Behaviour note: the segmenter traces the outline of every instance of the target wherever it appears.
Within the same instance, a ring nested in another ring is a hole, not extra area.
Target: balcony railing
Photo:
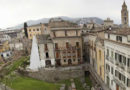
[[[117,77],[113,76],[113,81],[117,83],[122,89],[123,87],[123,90],[126,90],[125,86],[123,82],[119,80],[118,79]]]
[[[109,58],[110,62],[114,63],[114,58],[110,57]]]
[[[107,55],[106,54],[106,59],[109,60],[109,56]]]
[[[125,65],[123,64],[118,65],[124,70],[125,69]]]
[[[119,66],[119,62],[117,61],[114,63],[118,66]]]

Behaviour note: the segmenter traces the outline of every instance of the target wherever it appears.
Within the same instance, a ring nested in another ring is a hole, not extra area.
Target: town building
[[[114,25],[113,20],[109,19],[111,18],[106,18],[108,19],[104,20],[104,28],[107,28],[115,26]]]
[[[49,24],[45,24],[39,23],[41,24],[38,24],[27,27],[28,39],[33,39],[33,36],[44,34],[49,34],[50,33],[50,29],[48,25]]]
[[[81,64],[83,62],[82,55],[82,44],[81,29],[77,24],[69,22],[70,21],[65,21],[60,18],[55,18],[57,19],[51,19],[49,23],[49,25],[51,29],[51,34],[50,34],[54,44],[55,55],[56,65],[59,66],[68,66]]]
[[[130,90],[130,29],[118,29],[114,30],[108,31],[105,33],[105,40],[104,44],[105,50],[105,83],[113,90]]]
[[[51,35],[38,35],[37,37],[38,49],[41,63],[41,67],[55,67],[55,55],[53,42],[50,36]]]
[[[105,64],[104,53],[104,38],[98,37],[97,37],[95,42],[96,46],[96,53],[97,67],[97,73],[104,82],[105,75],[105,71],[104,73],[105,69],[104,71]]]
[[[0,44],[0,55],[2,59],[6,59],[12,56],[12,53],[10,49],[8,41],[6,41],[1,43]]]
[[[77,25],[77,24],[62,20],[63,19],[57,18],[59,19],[51,19],[49,23],[50,29],[50,34],[46,35],[48,34],[37,35],[36,38],[34,35],[32,46],[30,62],[30,69],[31,69],[35,70],[42,67],[52,67],[67,66],[78,65],[83,63],[82,46],[81,28]],[[36,64],[35,69],[33,67],[35,64],[36,61],[37,65]],[[34,54],[35,53],[37,54]],[[36,55],[38,56],[35,56]]]

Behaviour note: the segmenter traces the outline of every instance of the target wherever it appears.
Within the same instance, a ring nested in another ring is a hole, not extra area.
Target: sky
[[[36,20],[42,18],[48,18],[53,17],[60,16],[77,17],[98,17],[102,19],[107,19],[105,18],[109,17],[114,20],[115,23],[120,24],[121,22],[121,7],[124,1],[125,0],[0,0],[0,28],[5,28],[14,26],[22,23],[28,20]],[[126,0],[126,4],[129,5],[130,5],[130,0]],[[128,10],[130,10],[130,6],[128,6]]]

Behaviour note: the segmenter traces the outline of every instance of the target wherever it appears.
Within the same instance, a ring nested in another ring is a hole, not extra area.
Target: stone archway
[[[68,65],[72,65],[72,60],[70,59],[68,59]]]

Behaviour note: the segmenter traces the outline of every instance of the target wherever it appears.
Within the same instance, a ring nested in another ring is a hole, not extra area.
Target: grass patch
[[[70,79],[66,79],[68,80],[62,80],[57,83],[61,84],[65,84],[67,89],[71,84],[71,83]]]
[[[8,86],[14,90],[59,90],[60,86],[60,84],[49,83],[39,80],[38,80],[31,78],[22,76],[16,75],[14,71],[17,70],[21,65],[21,67],[25,67],[27,65],[25,65],[29,59],[29,57],[22,57],[19,59],[14,61],[14,62],[7,66],[3,69],[4,73],[4,78],[3,76],[2,82],[6,84]]]
[[[77,90],[84,90],[83,86],[79,78],[78,78],[74,79],[74,80],[76,87]]]
[[[86,83],[88,86],[92,87],[92,82],[90,78],[89,77],[85,77]]]
[[[60,84],[57,84],[49,83],[38,80],[26,77],[20,76],[15,76],[14,78],[10,77],[12,78],[6,79],[6,84],[10,87],[15,90],[59,90],[60,86]]]

